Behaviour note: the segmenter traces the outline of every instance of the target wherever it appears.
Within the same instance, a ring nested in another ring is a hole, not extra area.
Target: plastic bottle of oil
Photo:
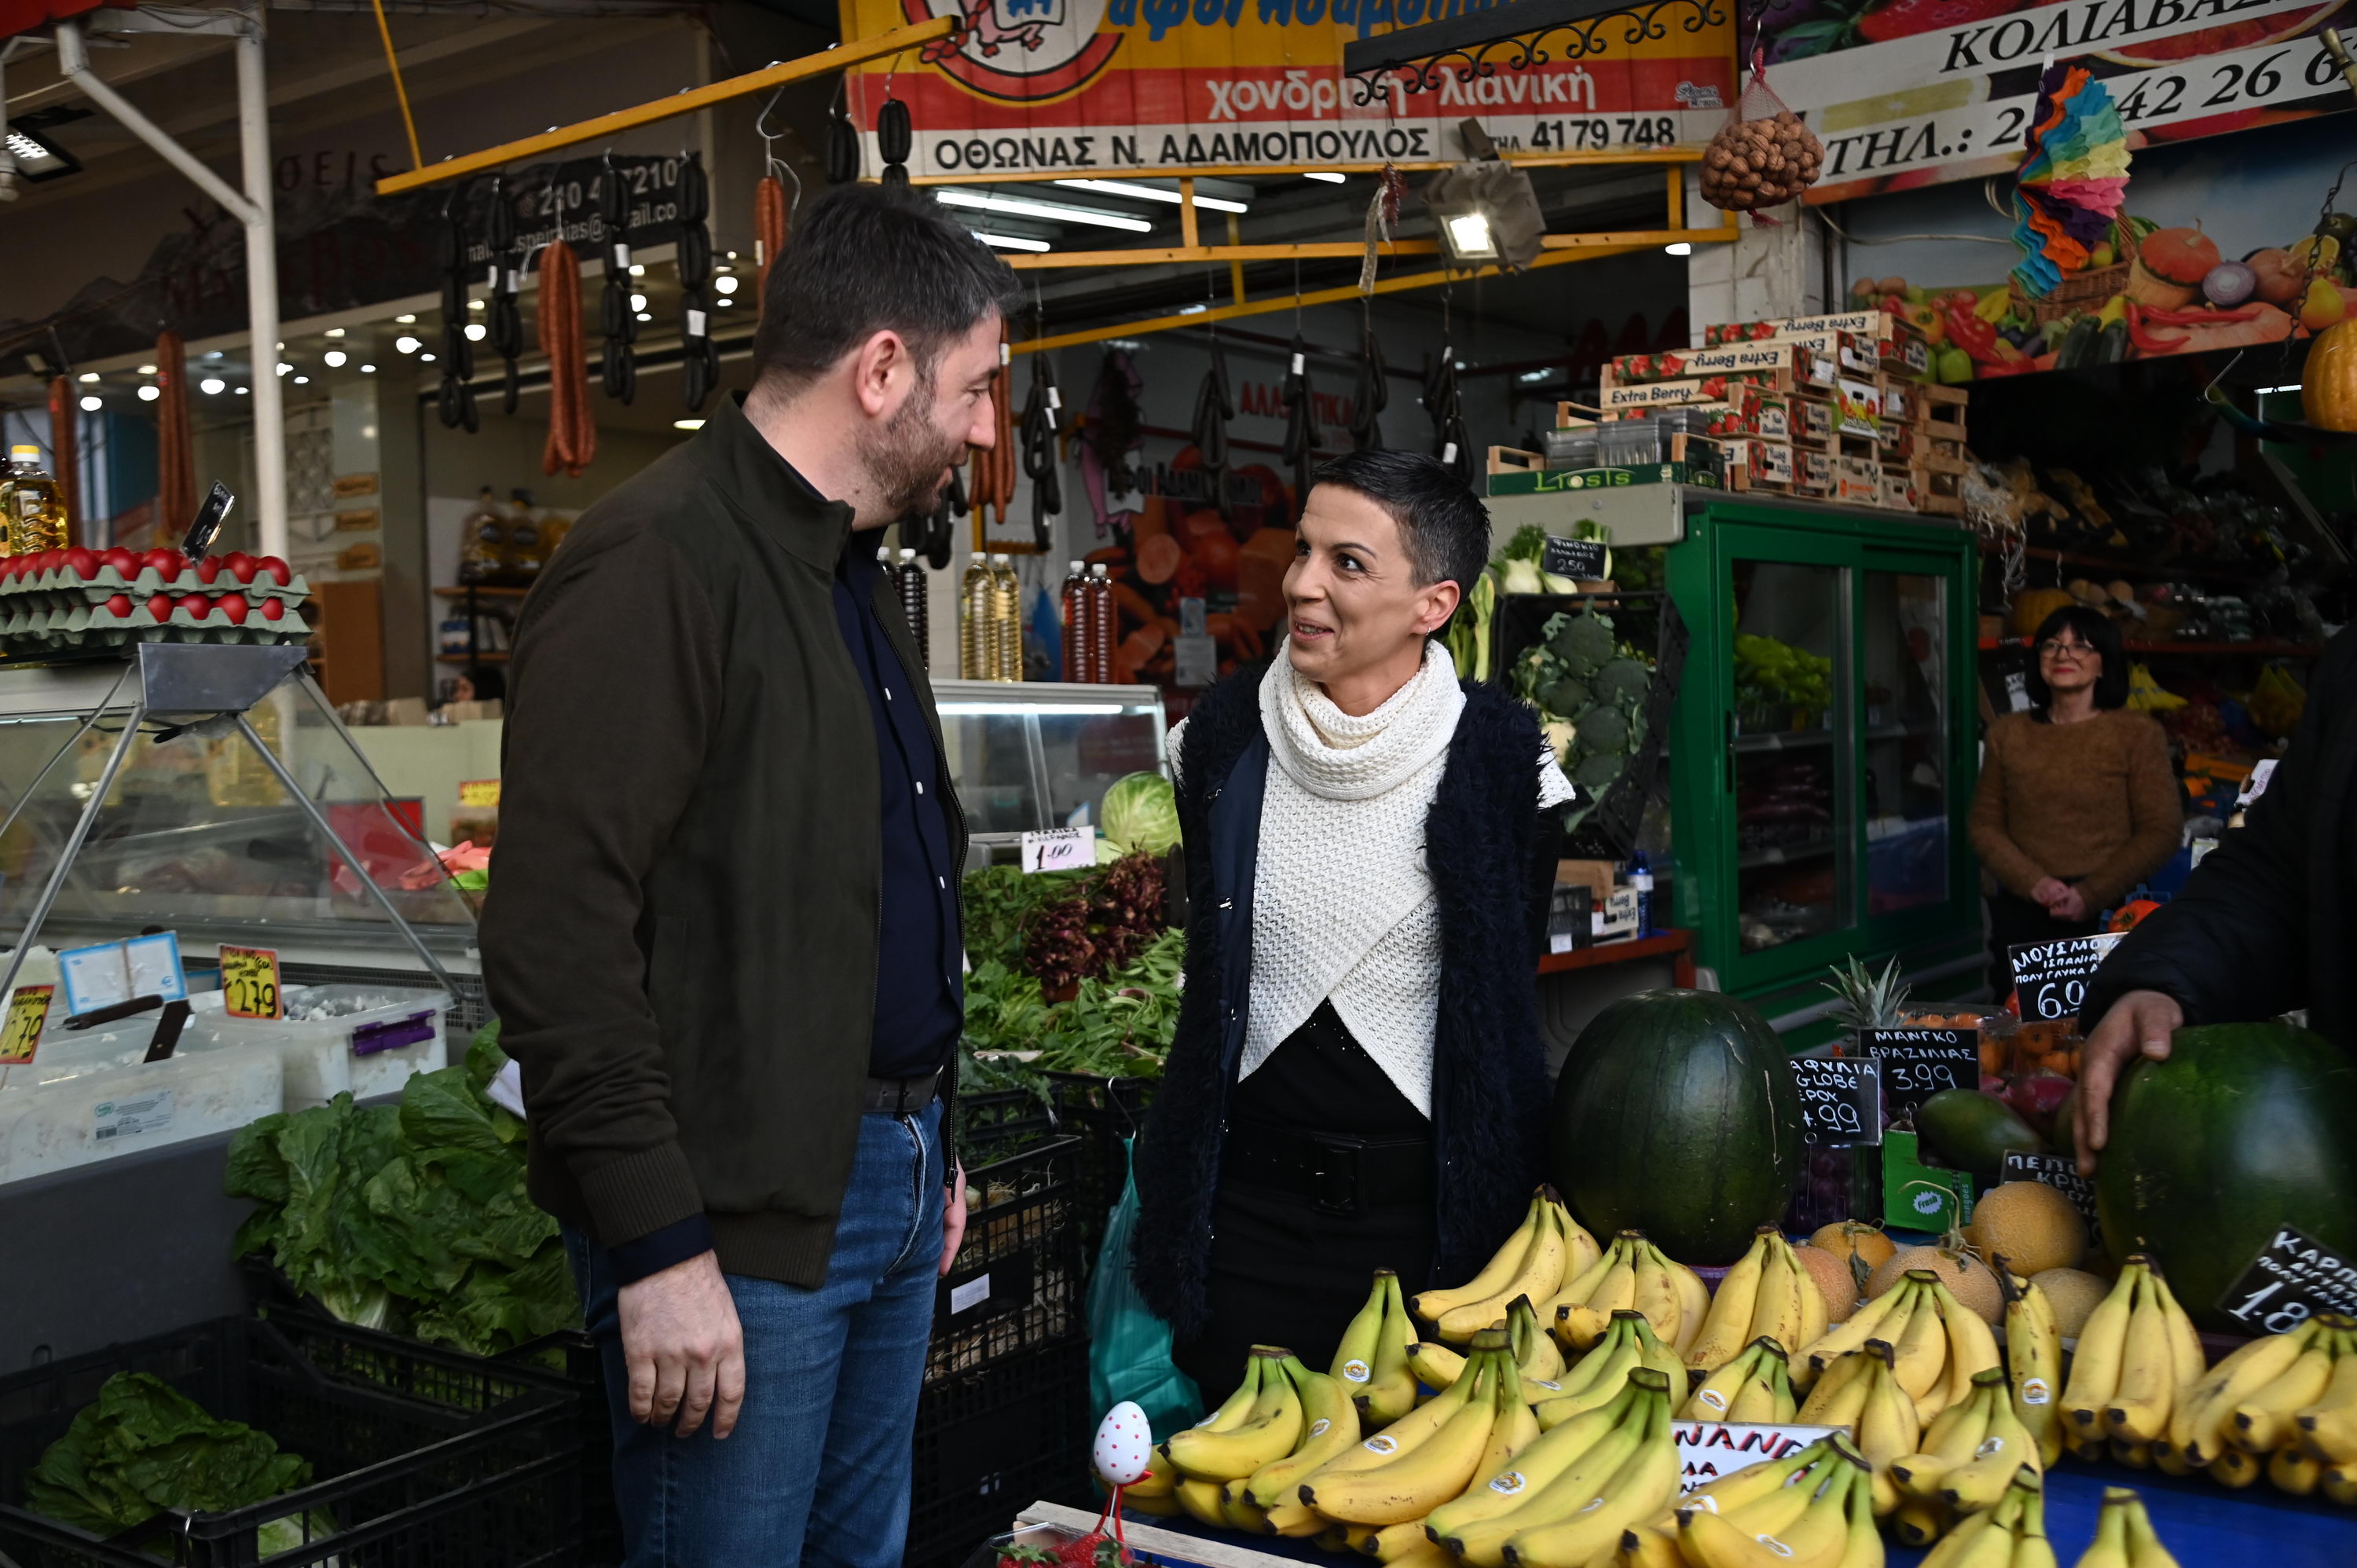
[[[929,582],[923,567],[918,564],[914,548],[904,548],[899,551],[895,582],[909,627],[921,659],[929,665]]]
[[[507,511],[496,499],[491,486],[481,487],[477,505],[463,522],[458,574],[461,584],[488,585],[501,580],[509,520]]]
[[[521,488],[512,489],[506,542],[501,552],[501,566],[507,580],[519,586],[527,586],[536,580],[547,555],[547,543],[544,538],[542,521],[530,491]]]
[[[1099,563],[1093,566],[1089,585],[1092,600],[1091,618],[1091,682],[1110,684],[1115,682],[1115,658],[1119,618],[1113,585],[1106,564]]]
[[[1062,681],[1084,684],[1091,680],[1089,653],[1091,603],[1086,567],[1081,561],[1072,561],[1060,589],[1060,607],[1063,635]]]
[[[1017,682],[1023,679],[1021,622],[1021,589],[1009,554],[998,553],[992,559],[995,680]]]
[[[27,444],[12,446],[7,474],[0,485],[0,521],[5,521],[5,553],[19,554],[68,546],[68,516],[61,487],[41,466],[39,447]]]
[[[960,677],[968,680],[996,680],[995,582],[986,554],[975,551],[962,579],[960,597]]]

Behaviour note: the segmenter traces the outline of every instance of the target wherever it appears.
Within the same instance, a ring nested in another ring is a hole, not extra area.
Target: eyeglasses
[[[2084,642],[2056,639],[2049,639],[2037,645],[2036,650],[2040,658],[2052,658],[2067,652],[2073,655],[2093,654],[2097,651],[2092,645]]]

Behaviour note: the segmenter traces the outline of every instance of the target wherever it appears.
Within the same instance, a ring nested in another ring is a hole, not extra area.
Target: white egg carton
[[[152,1064],[141,1060],[156,1022],[150,1014],[113,1029],[44,1039],[31,1066],[8,1069],[0,1089],[0,1182],[12,1182],[135,1152],[235,1130],[282,1108],[285,1076],[279,1053],[264,1045],[212,1043]]]

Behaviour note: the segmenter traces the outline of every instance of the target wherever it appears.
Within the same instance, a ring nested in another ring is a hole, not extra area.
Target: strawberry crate
[[[545,1380],[474,1357],[294,1314],[286,1318],[226,1317],[0,1378],[0,1560],[26,1568],[221,1568],[260,1561],[264,1526],[301,1535],[299,1545],[270,1544],[274,1568],[325,1568],[363,1562],[386,1568],[568,1568],[582,1562],[583,1429],[576,1402]],[[112,1375],[129,1370],[155,1375],[217,1417],[253,1425],[314,1467],[309,1485],[262,1503],[218,1512],[168,1511],[104,1540],[26,1509],[26,1477]]]
[[[965,1234],[950,1269],[939,1281],[925,1378],[928,1382],[986,1367],[1047,1344],[1085,1341],[1087,1328],[1081,1173],[1085,1140],[1076,1137],[1055,1138],[993,1160],[991,1143],[970,1133],[964,1149],[969,1197]]]
[[[1042,1346],[996,1363],[929,1382],[921,1393],[914,1434],[911,1509],[903,1568],[956,1568],[982,1541],[1006,1531],[1018,1511],[1036,1500],[1089,1502],[1088,1348],[1084,1340]]]

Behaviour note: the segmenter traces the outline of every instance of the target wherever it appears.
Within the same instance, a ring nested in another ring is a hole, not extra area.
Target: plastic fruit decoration
[[[2197,228],[2159,229],[2143,237],[2125,290],[2129,299],[2139,305],[2167,309],[2178,309],[2192,304],[2209,273],[2221,264],[2222,258],[2214,242]]]
[[[2320,428],[2341,432],[2357,432],[2357,320],[2344,318],[2318,335],[2308,351],[2302,377],[2302,403],[2307,423]]]

